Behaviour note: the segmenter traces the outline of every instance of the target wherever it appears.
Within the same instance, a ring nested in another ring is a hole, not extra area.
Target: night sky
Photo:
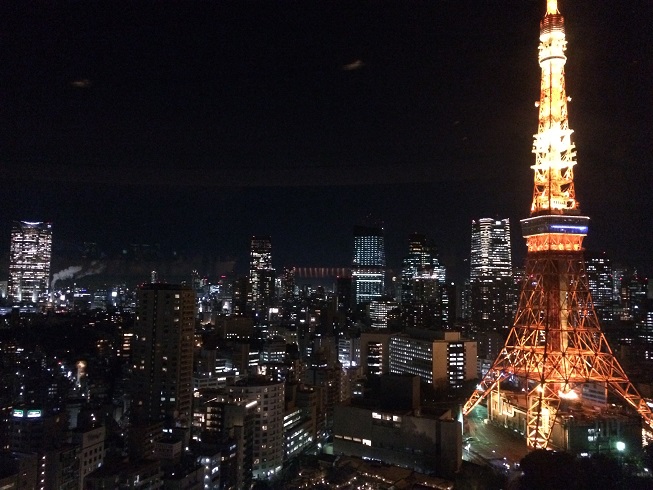
[[[0,167],[3,197],[0,209],[0,255],[7,257],[11,220],[52,220],[56,253],[92,240],[109,252],[133,243],[154,243],[191,255],[233,258],[244,264],[250,234],[272,235],[274,266],[347,266],[352,259],[352,228],[370,215],[385,222],[389,266],[398,267],[411,231],[427,233],[436,240],[444,264],[461,277],[469,247],[471,219],[489,216],[512,218],[515,262],[523,260],[525,249],[517,220],[528,216],[532,190],[532,136],[536,131],[540,73],[537,61],[539,22],[545,10],[545,0],[459,1],[434,0],[395,2],[118,2],[102,7],[95,3],[6,2],[0,8]],[[559,0],[567,28],[567,90],[572,99],[568,110],[577,148],[576,189],[582,212],[592,217],[587,249],[605,251],[616,261],[653,272],[653,1]]]

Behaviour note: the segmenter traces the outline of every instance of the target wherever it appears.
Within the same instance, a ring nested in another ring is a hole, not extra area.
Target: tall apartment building
[[[104,426],[93,427],[77,428],[71,432],[71,441],[78,447],[77,456],[79,467],[79,480],[78,484],[80,489],[84,488],[84,481],[86,476],[103,465],[105,454],[105,449],[104,445],[105,441],[106,429]]]
[[[136,419],[144,423],[163,421],[167,425],[172,424],[178,427],[190,427],[192,413],[193,379],[193,348],[195,305],[195,292],[188,286],[156,283],[143,285],[137,291],[137,311],[132,344],[132,411]]]
[[[275,270],[272,266],[271,246],[271,238],[268,236],[253,236],[250,241],[250,263],[249,272],[248,303],[252,311],[256,314],[263,314],[264,318],[267,314],[267,309],[271,304],[274,297],[275,289]]]
[[[28,302],[37,303],[41,297],[47,293],[49,284],[52,242],[52,223],[39,222],[15,221],[12,227],[10,249],[8,292],[10,300],[16,303],[21,302]]]
[[[264,378],[250,377],[239,381],[227,387],[226,392],[230,400],[236,402],[245,401],[247,407],[252,401],[256,403],[253,435],[252,456],[253,460],[252,469],[252,478],[265,480],[273,478],[279,475],[282,469],[284,448],[285,385],[281,382],[271,382]]]
[[[383,227],[357,226],[354,229],[354,249],[352,265],[352,285],[354,297],[354,303],[358,305],[367,303],[382,296],[385,290],[385,271],[386,263]]]
[[[228,396],[223,388],[219,392],[214,390],[199,390],[199,397],[195,398],[194,411],[194,423],[200,431],[200,439],[204,448],[200,449],[206,459],[207,454],[218,449],[222,450],[219,464],[220,468],[218,477],[221,486],[215,488],[250,488],[252,476],[254,433],[256,421],[260,421],[260,407],[258,403],[239,396]],[[209,479],[216,477],[212,469]]]

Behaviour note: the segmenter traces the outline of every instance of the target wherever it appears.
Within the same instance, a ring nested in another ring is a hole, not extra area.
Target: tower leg
[[[547,447],[556,418],[560,403],[560,399],[554,384],[550,383],[542,383],[534,387],[528,395],[527,422],[527,445],[534,449],[544,449]]]

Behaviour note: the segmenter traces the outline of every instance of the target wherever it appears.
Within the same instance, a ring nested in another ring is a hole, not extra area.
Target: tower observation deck
[[[517,384],[521,408],[526,414],[526,430],[527,446],[534,448],[548,448],[553,428],[570,404],[582,405],[583,384],[602,385],[637,411],[649,427],[653,426],[653,413],[629,380],[612,351],[600,327],[591,296],[584,262],[582,243],[588,231],[589,218],[581,214],[574,187],[575,147],[571,138],[573,131],[569,128],[564,68],[567,58],[564,20],[558,9],[557,0],[548,0],[546,13],[540,24],[539,63],[541,70],[540,100],[537,104],[539,117],[538,130],[534,137],[533,151],[535,155],[533,196],[530,217],[521,221],[523,234],[527,244],[526,273],[513,325],[503,348],[488,372],[463,408],[465,415],[490,394],[501,404],[502,383]]]

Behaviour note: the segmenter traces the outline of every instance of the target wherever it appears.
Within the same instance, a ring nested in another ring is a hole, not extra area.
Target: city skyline
[[[385,222],[388,263],[398,266],[412,231],[432,235],[445,266],[460,278],[469,252],[469,222],[482,217],[509,217],[513,223],[514,265],[522,265],[525,249],[515,222],[527,216],[532,144],[527,127],[534,134],[538,86],[533,55],[538,47],[531,34],[541,15],[541,2],[509,2],[510,20],[490,6],[460,1],[456,5],[411,3],[379,9],[367,4],[356,6],[298,5],[185,8],[168,6],[151,11],[144,6],[103,16],[82,5],[3,11],[11,59],[1,68],[8,84],[1,150],[8,199],[0,220],[0,254],[7,254],[10,223],[16,219],[54,222],[54,251],[91,240],[110,249],[130,243],[157,243],[190,254],[245,257],[249,235],[269,234],[275,242],[275,265],[346,265],[350,261],[350,232],[369,212]],[[591,219],[587,249],[607,252],[612,259],[651,273],[651,216],[651,115],[645,108],[651,96],[646,89],[651,70],[651,34],[645,25],[652,6],[643,3],[621,8],[603,0],[590,6],[563,1],[575,48],[568,62],[571,122],[578,151],[578,199]]]

